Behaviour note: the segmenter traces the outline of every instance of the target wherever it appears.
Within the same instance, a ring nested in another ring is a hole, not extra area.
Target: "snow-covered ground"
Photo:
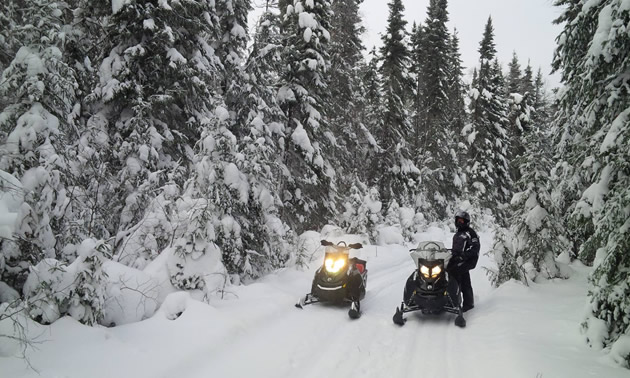
[[[115,377],[119,378],[164,377],[192,378],[247,377],[421,377],[628,377],[628,370],[618,367],[599,352],[588,348],[578,330],[586,300],[588,268],[572,264],[574,274],[570,280],[535,284],[529,288],[517,283],[508,283],[497,289],[491,288],[481,266],[493,264],[484,256],[472,274],[477,307],[466,314],[467,328],[454,327],[452,315],[430,317],[410,313],[405,327],[393,325],[392,316],[401,299],[404,282],[415,267],[404,245],[385,246],[366,246],[361,252],[369,270],[368,291],[362,304],[363,316],[357,320],[348,319],[346,307],[316,304],[299,311],[293,304],[309,289],[314,272],[322,258],[317,256],[307,271],[286,269],[250,285],[232,288],[224,300],[213,299],[209,305],[192,299],[185,293],[171,294],[155,315],[144,321],[111,328],[85,327],[67,316],[49,326],[30,325],[27,332],[38,341],[27,351],[28,361],[15,357],[0,357],[0,377],[56,377],[79,378]],[[424,240],[439,240],[450,246],[451,233],[433,227],[419,237]],[[481,233],[482,253],[491,245],[491,234]],[[8,355],[12,344],[0,339],[0,355]]]

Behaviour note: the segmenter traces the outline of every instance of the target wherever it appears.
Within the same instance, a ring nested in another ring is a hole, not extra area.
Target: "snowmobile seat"
[[[351,262],[356,268],[359,272],[361,274],[363,274],[366,268],[366,261],[364,260],[359,259],[355,257],[354,257],[350,259]]]

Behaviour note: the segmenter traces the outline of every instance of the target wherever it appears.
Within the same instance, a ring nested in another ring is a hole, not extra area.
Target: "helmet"
[[[465,211],[458,211],[455,216],[455,225],[457,229],[459,229],[470,224],[470,218],[469,214]]]

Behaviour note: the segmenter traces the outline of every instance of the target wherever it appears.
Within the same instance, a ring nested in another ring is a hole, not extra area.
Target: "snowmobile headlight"
[[[325,266],[327,271],[331,273],[336,273],[340,271],[345,265],[345,259],[341,258],[339,259],[328,258],[325,262]]]
[[[431,270],[431,277],[435,278],[436,277],[443,271],[439,265],[434,267]]]
[[[430,276],[430,270],[427,266],[421,265],[420,270],[420,271],[425,277],[429,278]]]

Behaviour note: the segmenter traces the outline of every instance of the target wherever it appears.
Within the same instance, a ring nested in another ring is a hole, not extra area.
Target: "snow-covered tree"
[[[356,182],[350,189],[350,190],[343,205],[345,210],[341,215],[341,226],[345,229],[347,233],[356,234],[366,234],[374,241],[376,237],[376,226],[382,223],[382,217],[381,213],[382,207],[377,188],[373,187],[369,188]]]
[[[383,36],[383,45],[380,49],[381,61],[380,72],[382,79],[383,122],[374,133],[381,149],[377,157],[374,168],[381,176],[378,182],[381,197],[385,208],[389,207],[390,201],[397,199],[404,204],[411,202],[415,195],[416,189],[416,181],[419,171],[411,158],[410,143],[411,127],[405,105],[407,95],[410,91],[408,71],[409,67],[409,52],[405,43],[406,32],[404,27],[407,23],[403,18],[404,7],[401,0],[391,0],[388,5],[389,9],[387,32]]]
[[[181,181],[192,159],[192,147],[199,138],[203,123],[216,106],[216,92],[222,78],[220,62],[211,44],[220,38],[219,22],[213,1],[185,2],[162,2],[138,1],[130,3],[116,3],[119,7],[109,19],[106,30],[110,35],[102,49],[104,53],[98,69],[99,82],[94,90],[93,103],[94,115],[107,121],[107,137],[111,155],[106,158],[107,169],[116,184],[105,190],[108,206],[107,211],[119,215],[107,228],[122,242],[142,219],[156,191],[171,180]]]
[[[8,269],[14,277],[10,279],[19,291],[24,281],[27,265],[36,263],[42,259],[55,257],[61,248],[55,237],[65,226],[63,214],[66,198],[65,177],[63,173],[66,168],[66,133],[73,125],[72,113],[77,102],[77,84],[74,69],[64,60],[64,53],[67,4],[43,0],[39,0],[22,10],[14,9],[3,17],[8,17],[13,26],[11,35],[3,36],[3,40],[11,45],[15,54],[0,77],[0,102],[4,105],[0,115],[0,169],[12,174],[22,182],[25,198],[16,221],[16,241],[3,243],[2,252],[6,263],[15,269]],[[20,40],[6,40],[17,36]]]
[[[573,228],[589,228],[593,230],[580,249],[580,256],[587,261],[592,259],[595,268],[590,281],[592,286],[589,292],[591,311],[584,324],[590,344],[597,347],[610,346],[614,349],[617,342],[627,345],[630,327],[630,275],[629,236],[630,182],[628,173],[630,157],[630,99],[628,95],[630,58],[626,52],[630,47],[625,28],[630,21],[630,10],[626,2],[617,0],[583,3],[559,0],[555,3],[565,9],[558,21],[565,26],[559,38],[554,63],[555,68],[561,70],[562,80],[566,87],[560,98],[559,129],[563,132],[559,150],[566,166],[579,167],[563,177],[564,187],[576,187],[581,196],[577,202],[568,204],[565,209],[572,209]],[[630,354],[625,346],[620,363],[630,365]],[[597,330],[604,328],[605,334]]]
[[[525,282],[535,280],[539,278],[549,279],[563,276],[555,260],[561,253],[569,253],[568,241],[564,236],[564,227],[562,221],[556,217],[556,210],[552,201],[550,172],[552,165],[552,153],[548,135],[535,129],[524,136],[524,145],[527,153],[519,157],[516,161],[521,173],[520,179],[515,183],[515,192],[509,208],[510,216],[509,243],[504,237],[502,241],[504,248],[497,253],[502,256],[495,256],[497,261],[501,261],[496,284],[501,284],[504,278],[516,278]]]
[[[364,30],[359,12],[359,6],[362,1],[352,0],[337,0],[332,2],[333,16],[330,23],[330,29],[331,39],[329,48],[331,65],[327,75],[330,94],[326,101],[327,112],[332,131],[336,138],[335,159],[339,162],[337,169],[339,177],[346,176],[356,173],[358,179],[365,180],[364,172],[366,168],[363,152],[372,137],[362,120],[361,116],[365,109],[365,98],[361,91],[360,70],[363,59],[362,54],[364,47],[360,37]],[[338,181],[339,193],[345,193],[353,184],[351,180],[343,179]]]
[[[364,171],[360,177],[364,177],[366,184],[371,187],[377,186],[380,180],[380,175],[375,169],[371,169],[377,161],[381,149],[376,139],[375,135],[382,129],[384,109],[381,90],[382,86],[378,68],[379,58],[375,47],[369,52],[370,58],[369,62],[361,66],[360,79],[360,92],[363,99],[363,104],[364,108],[359,117],[363,126],[365,134],[372,137],[367,139],[368,145],[363,148],[367,153],[364,159],[363,166]]]
[[[509,173],[509,140],[507,110],[507,102],[503,92],[503,80],[500,68],[495,56],[494,31],[491,18],[489,17],[480,46],[480,66],[473,81],[469,96],[470,102],[470,123],[463,129],[463,135],[467,138],[470,163],[468,171],[469,179],[469,184],[474,190],[481,206],[489,209],[497,216],[500,221],[504,221],[501,210],[511,197],[511,181]]]
[[[282,180],[282,200],[284,204],[283,217],[298,232],[310,227],[322,227],[335,207],[335,172],[333,167],[328,161],[335,138],[330,132],[329,125],[325,117],[323,99],[327,93],[326,73],[330,65],[327,47],[330,39],[329,26],[332,17],[330,0],[296,0],[280,9],[284,17],[282,28],[282,33],[286,35],[284,42],[283,59],[286,67],[281,76],[278,98],[287,120],[281,151],[284,163],[288,169]]]
[[[507,94],[518,93],[523,95],[521,81],[522,80],[520,64],[516,53],[514,50],[512,59],[508,65],[507,87]]]
[[[85,239],[78,248],[78,257],[67,269],[67,273],[73,278],[67,298],[67,313],[74,318],[84,324],[93,325],[97,323],[102,319],[106,296],[106,281],[107,275],[103,270],[103,264],[107,259],[111,257],[111,246],[102,240]]]
[[[424,30],[424,25],[413,23],[410,38],[410,56],[411,62],[410,71],[410,75],[413,80],[413,87],[410,113],[413,137],[412,141],[413,151],[419,151],[422,145],[421,142],[421,135],[423,135],[423,128],[425,119],[424,100],[424,88],[425,82],[423,76],[423,69],[425,65],[425,61],[426,55],[425,51]]]
[[[448,115],[450,130],[459,134],[462,130],[466,122],[467,117],[464,98],[465,96],[466,85],[463,81],[463,76],[464,68],[462,65],[461,55],[459,49],[459,38],[456,28],[451,35],[449,46],[448,85]]]
[[[420,144],[414,153],[418,158],[415,165],[425,167],[426,174],[423,175],[423,188],[433,210],[439,218],[443,218],[448,214],[447,205],[453,202],[461,188],[461,175],[458,162],[457,149],[454,145],[457,141],[453,134],[460,132],[451,121],[450,105],[459,102],[463,106],[463,99],[449,98],[450,95],[462,95],[450,90],[461,78],[461,62],[458,62],[458,52],[453,50],[454,47],[446,25],[448,21],[447,0],[431,0],[428,8],[422,34],[423,55],[421,72],[422,88],[422,110],[424,115],[420,133]]]

